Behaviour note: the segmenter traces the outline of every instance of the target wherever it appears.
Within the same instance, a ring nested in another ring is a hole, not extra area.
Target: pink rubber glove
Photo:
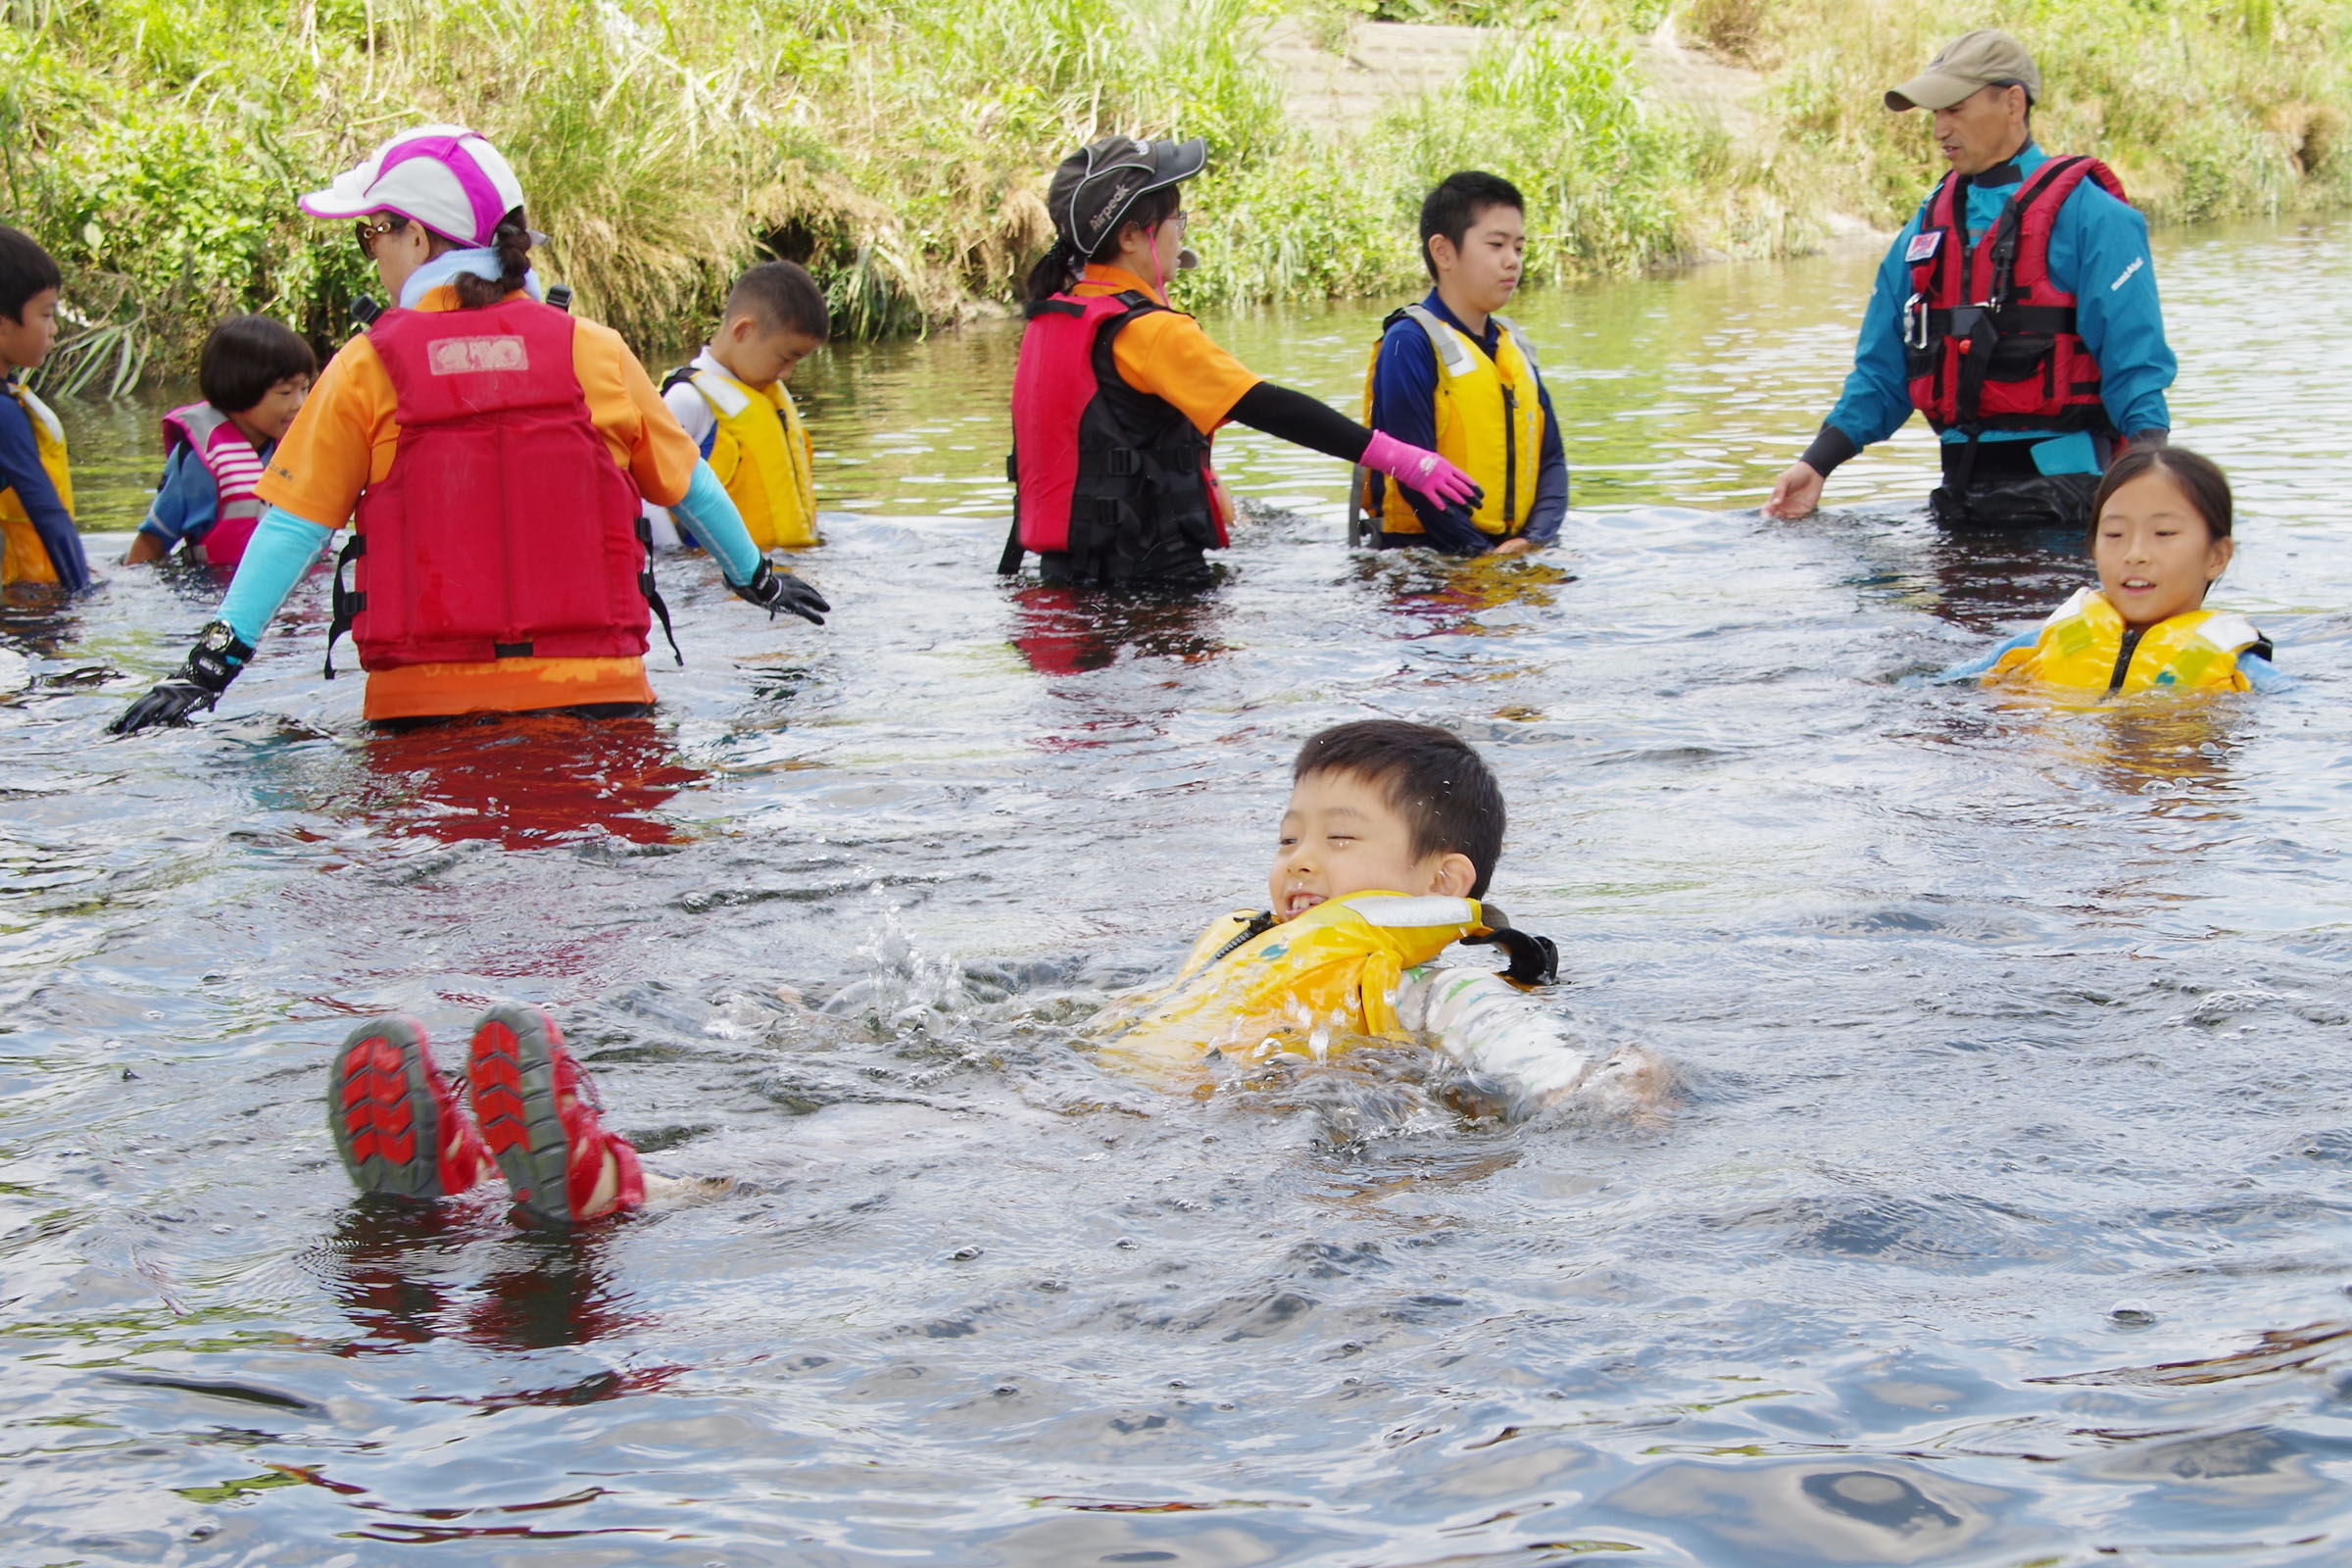
[[[1440,506],[1475,506],[1481,490],[1467,473],[1435,452],[1403,443],[1383,432],[1375,431],[1361,458],[1362,464],[1417,490]]]

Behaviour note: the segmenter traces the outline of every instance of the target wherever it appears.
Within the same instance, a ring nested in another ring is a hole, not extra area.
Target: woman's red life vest
[[[364,668],[373,670],[429,662],[485,662],[504,658],[641,657],[648,647],[650,584],[638,488],[613,460],[590,416],[573,365],[574,322],[563,311],[521,298],[492,307],[445,312],[394,310],[375,318],[367,334],[395,391],[399,440],[387,478],[362,493],[344,562],[357,562],[355,593],[338,590],[335,632],[351,627]]]
[[[2050,158],[2022,184],[1972,252],[1966,231],[1966,176],[1948,173],[1936,189],[1912,249],[1913,293],[1903,312],[1909,396],[1937,430],[2114,430],[2101,399],[2101,370],[2078,331],[2075,295],[2056,287],[2047,270],[2050,232],[2062,206],[2085,178],[2093,178],[2120,201],[2127,199],[2120,181],[2104,164],[2086,157]]]
[[[1016,518],[1000,571],[1017,571],[1023,551],[1067,552],[1089,563],[1106,563],[1111,581],[1126,580],[1120,564],[1146,561],[1173,546],[1198,551],[1226,546],[1227,532],[1210,461],[1210,444],[1184,414],[1163,399],[1130,388],[1117,371],[1113,350],[1119,331],[1142,315],[1169,309],[1138,291],[1091,297],[1060,294],[1030,304],[1011,395],[1015,446],[1006,467],[1016,489]]]
[[[265,508],[253,492],[266,467],[259,450],[220,409],[202,402],[172,410],[162,419],[167,459],[184,445],[203,466],[216,486],[216,520],[193,545],[200,557],[211,564],[235,565]]]

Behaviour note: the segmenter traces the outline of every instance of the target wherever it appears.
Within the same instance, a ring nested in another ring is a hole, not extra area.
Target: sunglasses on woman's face
[[[355,224],[355,233],[358,244],[364,256],[372,261],[374,246],[377,240],[405,226],[407,220],[397,217],[390,217],[376,222],[364,218]]]

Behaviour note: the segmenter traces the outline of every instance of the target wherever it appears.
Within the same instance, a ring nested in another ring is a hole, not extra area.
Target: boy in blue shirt
[[[73,518],[70,471],[62,425],[53,412],[22,384],[23,374],[38,367],[54,342],[62,275],[52,258],[35,242],[17,229],[0,224],[0,585],[22,582],[54,583],[73,593],[89,585],[86,558]]]
[[[1568,506],[1568,474],[1557,421],[1532,349],[1512,322],[1495,314],[1516,292],[1525,245],[1524,203],[1516,187],[1493,174],[1465,171],[1449,176],[1425,198],[1419,224],[1424,262],[1436,284],[1423,301],[1390,316],[1367,374],[1366,422],[1373,430],[1440,454],[1471,474],[1483,492],[1466,503],[1444,505],[1359,469],[1357,497],[1366,514],[1362,540],[1386,548],[1426,545],[1454,555],[1518,554],[1553,541]]]

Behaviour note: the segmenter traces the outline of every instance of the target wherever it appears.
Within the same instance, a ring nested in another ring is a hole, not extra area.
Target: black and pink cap
[[[454,241],[473,247],[488,246],[506,214],[523,205],[523,193],[510,164],[487,140],[462,127],[436,124],[417,127],[391,138],[356,168],[338,176],[327,189],[303,195],[297,204],[306,215],[322,220],[354,219],[379,213],[397,214]]]

